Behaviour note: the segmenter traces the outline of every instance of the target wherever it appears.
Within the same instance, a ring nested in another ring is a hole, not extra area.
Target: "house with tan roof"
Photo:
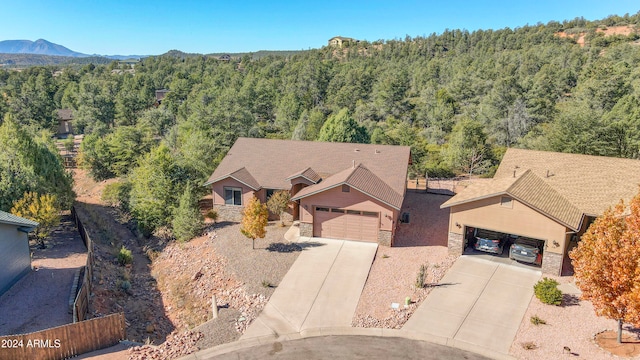
[[[289,221],[299,220],[301,236],[334,238],[375,242],[387,245],[392,245],[406,190],[407,169],[411,159],[409,147],[384,145],[299,141],[246,138],[239,138],[205,184],[212,187],[213,205],[222,220],[240,221],[243,206],[254,196],[264,203],[275,191],[286,190],[291,193],[291,201],[287,215]]]
[[[510,148],[506,152],[494,177],[489,182],[479,182],[471,185],[448,200],[440,208],[450,208],[450,218],[448,232],[448,246],[451,253],[461,254],[469,243],[476,229],[488,230],[512,238],[522,237],[539,241],[542,253],[542,272],[560,276],[564,265],[569,265],[568,251],[576,245],[582,235],[597,216],[602,215],[606,209],[622,200],[628,203],[639,190],[640,180],[640,160],[517,149]]]

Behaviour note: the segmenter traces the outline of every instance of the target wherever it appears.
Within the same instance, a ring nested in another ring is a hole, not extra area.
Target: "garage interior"
[[[544,259],[544,255],[545,241],[528,237],[475,227],[465,226],[464,249],[463,254],[468,255],[481,256],[493,260],[501,259],[501,262],[512,264],[520,264],[531,267],[541,268],[541,264]],[[510,259],[509,253],[511,245],[519,240],[536,243],[539,253],[542,258],[540,264],[523,262]],[[495,254],[479,250],[476,250],[474,246],[477,240],[477,236],[481,236],[488,239],[501,241],[503,248],[502,254]]]

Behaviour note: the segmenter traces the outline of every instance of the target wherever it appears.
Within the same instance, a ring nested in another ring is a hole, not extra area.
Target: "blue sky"
[[[581,16],[589,20],[601,19],[609,15],[636,14],[640,9],[640,2],[633,0],[505,0],[386,1],[334,0],[312,1],[266,0],[261,1],[131,0],[126,1],[66,0],[0,0],[0,10],[2,17],[0,40],[34,40],[42,38],[80,52],[90,54],[130,54],[157,55],[173,49],[197,53],[244,52],[263,50],[300,50],[324,46],[330,37],[339,35],[372,41],[419,36],[440,33],[446,29],[463,29],[467,30],[513,28],[540,22],[569,20]]]

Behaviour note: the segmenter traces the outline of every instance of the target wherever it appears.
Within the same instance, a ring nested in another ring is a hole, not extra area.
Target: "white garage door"
[[[314,236],[319,237],[364,241],[377,242],[377,238],[379,225],[379,213],[355,210],[351,210],[323,207],[316,207],[314,219]]]

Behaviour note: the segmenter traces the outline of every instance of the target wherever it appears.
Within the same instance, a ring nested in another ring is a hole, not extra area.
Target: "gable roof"
[[[17,226],[24,227],[33,228],[39,225],[37,222],[31,220],[16,216],[12,214],[2,211],[0,211],[0,223]]]
[[[399,210],[401,208],[404,196],[396,192],[382,180],[361,164],[356,166],[345,170],[327,178],[318,184],[306,187],[299,191],[291,200],[296,200],[316,194],[345,184],[357,190],[381,201]]]
[[[313,176],[307,169],[311,168],[316,175],[325,180],[330,176],[352,167],[354,163],[364,165],[372,173],[387,184],[394,191],[399,194],[404,194],[410,151],[408,146],[375,145],[371,144],[338,143],[247,138],[238,138],[227,154],[204,185],[208,185],[230,176],[241,168],[245,169],[256,182],[251,187],[274,189],[291,189],[291,184],[289,174],[305,173],[306,175]]]
[[[583,215],[598,216],[621,199],[627,203],[638,191],[640,183],[640,161],[637,160],[517,149],[509,148],[506,152],[496,173],[491,181],[483,183],[473,184],[440,206],[444,208],[503,194],[507,194],[574,230],[579,230]]]
[[[227,178],[232,178],[248,186],[253,190],[257,190],[261,188],[260,184],[256,181],[248,170],[244,167],[243,167],[229,174],[223,176],[217,179],[206,181],[208,182],[203,185],[207,185],[221,180]]]
[[[307,168],[301,171],[297,172],[292,175],[288,176],[285,180],[291,180],[295,178],[301,177],[306,179],[311,182],[315,183],[319,182],[321,178],[314,170],[309,167],[307,167]]]
[[[71,109],[57,109],[57,115],[59,120],[73,120],[73,110]]]

